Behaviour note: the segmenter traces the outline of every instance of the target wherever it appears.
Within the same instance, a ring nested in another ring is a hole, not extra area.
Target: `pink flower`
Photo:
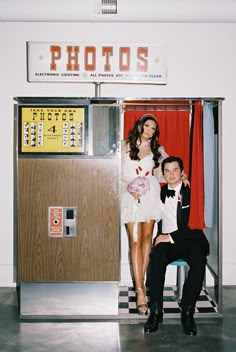
[[[146,176],[138,176],[127,185],[127,191],[130,193],[138,193],[140,196],[146,193],[146,191],[150,190],[150,179]]]

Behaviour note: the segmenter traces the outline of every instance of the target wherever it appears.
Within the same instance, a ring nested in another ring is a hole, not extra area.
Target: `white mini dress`
[[[163,211],[163,205],[160,199],[160,182],[163,182],[160,166],[155,170],[155,177],[153,174],[154,160],[152,152],[140,160],[131,160],[129,156],[127,145],[123,144],[121,150],[121,219],[122,225],[131,222],[137,223],[140,222],[148,222],[151,220],[155,220],[159,221],[162,217]],[[127,190],[127,185],[140,176],[144,176],[149,178],[148,185],[149,183],[149,189],[145,193],[141,195],[139,203]],[[159,150],[161,154],[160,163],[165,157],[169,156],[165,152],[162,146]]]

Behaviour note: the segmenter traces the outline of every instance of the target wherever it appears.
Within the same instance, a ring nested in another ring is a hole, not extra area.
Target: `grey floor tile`
[[[165,319],[157,332],[153,334],[144,334],[143,329],[144,321],[138,319],[131,322],[125,321],[68,322],[60,321],[55,322],[23,321],[19,319],[16,293],[10,289],[0,289],[0,352],[88,352],[92,351],[101,352],[176,352],[177,350],[183,352],[234,352],[236,349],[236,308],[235,304],[236,286],[228,286],[223,288],[223,318],[196,318],[198,330],[198,335],[194,337],[187,336],[183,334],[181,325],[179,319]]]

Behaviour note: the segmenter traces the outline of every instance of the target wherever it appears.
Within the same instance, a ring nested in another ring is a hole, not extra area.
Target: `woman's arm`
[[[159,151],[161,155],[160,154],[159,162],[159,166],[153,170],[153,175],[157,178],[159,183],[166,183],[165,179],[164,178],[162,173],[161,166],[162,161],[168,157],[170,156],[166,153],[166,152],[163,146],[160,146],[158,151]]]

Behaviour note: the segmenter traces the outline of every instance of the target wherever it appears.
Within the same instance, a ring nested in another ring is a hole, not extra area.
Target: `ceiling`
[[[39,0],[0,0],[0,22],[140,22],[215,22],[232,23],[236,22],[236,0]]]

